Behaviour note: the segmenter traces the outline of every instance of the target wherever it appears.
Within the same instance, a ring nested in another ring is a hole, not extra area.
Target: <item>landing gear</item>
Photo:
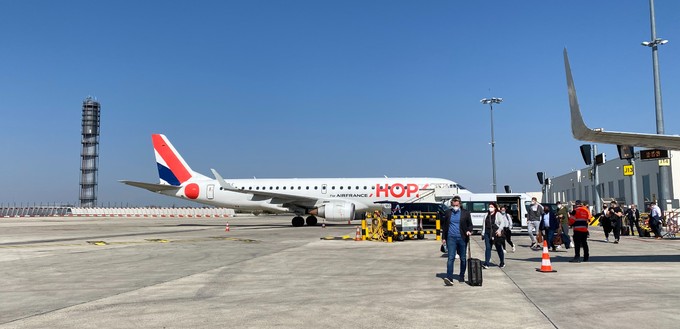
[[[317,218],[314,216],[309,216],[306,218],[306,222],[308,226],[313,226],[317,225]]]
[[[292,219],[292,226],[296,227],[300,227],[304,225],[304,218],[300,216],[297,216]]]

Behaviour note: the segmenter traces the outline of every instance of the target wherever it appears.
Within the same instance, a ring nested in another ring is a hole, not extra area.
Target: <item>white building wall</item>
[[[623,166],[629,162],[615,158],[598,167],[600,188],[600,198],[614,198],[626,204],[634,203],[638,205],[644,205],[645,201],[659,200],[659,186],[658,177],[659,169],[658,160],[635,160],[635,177],[637,185],[637,200],[632,200],[631,176],[623,176]],[[549,202],[564,201],[586,200],[592,205],[594,200],[593,195],[594,179],[590,177],[590,166],[556,177],[551,177],[551,184],[548,190]],[[680,151],[671,151],[671,168],[670,172],[671,186],[671,199],[676,199],[680,194],[680,160],[676,166],[672,160],[680,155]],[[679,208],[678,200],[674,200],[674,208]],[[608,157],[614,158],[617,154]],[[601,203],[601,199],[596,201]]]

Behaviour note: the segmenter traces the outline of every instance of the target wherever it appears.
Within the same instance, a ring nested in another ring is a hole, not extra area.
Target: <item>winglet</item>
[[[236,188],[231,184],[226,182],[223,178],[216,170],[211,168],[212,169],[210,169],[213,174],[221,187],[226,190],[232,190]]]
[[[572,133],[575,139],[582,140],[588,136],[591,131],[585,124],[581,114],[579,106],[575,88],[568,58],[567,50],[565,47],[563,52],[565,68],[567,83],[570,107]]]

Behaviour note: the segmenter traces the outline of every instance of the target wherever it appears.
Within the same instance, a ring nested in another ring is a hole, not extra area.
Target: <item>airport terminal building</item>
[[[670,151],[670,159],[641,160],[637,156],[634,162],[634,175],[624,177],[624,166],[629,164],[629,160],[613,159],[598,166],[599,185],[600,199],[615,199],[621,204],[629,205],[633,203],[638,205],[638,209],[646,212],[646,204],[652,201],[658,201],[660,193],[659,168],[664,164],[670,166],[670,198],[674,209],[680,208],[677,198],[680,194],[680,162],[677,166],[672,160],[675,155],[680,155],[680,151]],[[593,201],[603,202],[596,199],[596,192],[590,166],[559,176],[550,178],[550,183],[546,187],[546,202],[586,200],[590,205],[594,205]],[[633,199],[633,178],[636,182],[637,198]],[[658,204],[663,207],[662,202]]]

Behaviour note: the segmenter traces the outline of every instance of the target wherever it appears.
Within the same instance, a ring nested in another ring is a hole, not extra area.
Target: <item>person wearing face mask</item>
[[[485,261],[482,265],[482,267],[487,270],[490,265],[492,243],[494,245],[498,254],[500,261],[499,267],[504,268],[505,266],[503,249],[504,239],[503,234],[506,226],[504,218],[498,210],[497,212],[498,206],[495,202],[491,202],[488,208],[488,212],[483,223],[482,232],[482,238],[485,242]]]
[[[605,242],[609,242],[609,236],[613,229],[612,225],[611,214],[608,204],[603,204],[603,210],[599,215],[599,222],[603,228],[603,229],[605,236]]]
[[[501,214],[503,217],[505,221],[506,227],[504,228],[504,232],[505,240],[512,248],[512,252],[516,251],[515,245],[512,241],[511,239],[512,235],[512,231],[511,230],[513,226],[513,222],[512,217],[513,216],[508,213],[507,212],[507,206],[503,205],[500,210]],[[503,250],[505,251],[505,243],[503,246]]]
[[[557,233],[562,236],[562,240],[564,244],[566,249],[569,249],[571,243],[569,235],[569,224],[568,220],[569,218],[569,212],[567,208],[559,200],[557,203],[558,210],[557,214],[557,218],[560,222],[560,226]]]
[[[541,220],[540,224],[540,228],[547,242],[548,247],[555,251],[556,251],[556,247],[553,243],[554,235],[560,225],[560,223],[555,214],[550,208],[549,206],[544,206],[544,213]]]
[[[532,243],[531,248],[534,249],[534,248],[538,249],[543,248],[537,242],[536,238],[536,234],[538,234],[540,227],[540,222],[543,215],[543,207],[539,204],[534,196],[531,200],[531,204],[529,207],[527,217],[527,227],[530,238]]]
[[[460,261],[459,282],[464,282],[466,267],[466,250],[469,239],[472,233],[473,227],[471,216],[469,211],[461,208],[460,205],[461,200],[459,196],[454,196],[451,202],[451,207],[445,212],[441,222],[442,232],[442,244],[447,246],[448,259],[447,262],[447,272],[444,281],[447,286],[453,285],[453,270],[456,254],[460,255]]]

